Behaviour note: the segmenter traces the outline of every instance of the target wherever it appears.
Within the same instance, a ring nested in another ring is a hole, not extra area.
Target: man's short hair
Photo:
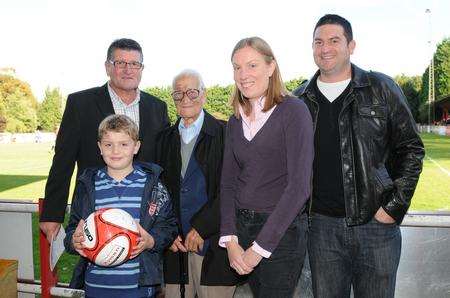
[[[100,124],[98,130],[98,141],[101,141],[107,132],[122,132],[130,136],[132,140],[136,142],[139,140],[139,136],[138,127],[131,118],[125,115],[116,114],[112,114],[104,119]]]
[[[185,69],[175,76],[172,82],[172,89],[175,89],[175,86],[178,81],[183,78],[190,77],[197,79],[199,91],[200,90],[204,90],[205,88],[205,86],[202,78],[200,74],[200,73],[195,70],[191,69]]]
[[[350,22],[344,18],[338,15],[334,14],[327,14],[325,15],[319,19],[315,26],[313,33],[315,33],[316,29],[321,26],[329,24],[335,25],[339,25],[343,28],[344,32],[344,36],[346,37],[348,43],[353,40],[353,36],[352,29]]]
[[[143,62],[143,56],[142,49],[138,42],[134,40],[125,38],[121,38],[121,39],[114,40],[109,47],[107,51],[107,61],[112,61],[114,57],[113,58],[113,54],[116,49],[127,50],[134,50],[139,52],[141,56],[141,61],[139,62]]]

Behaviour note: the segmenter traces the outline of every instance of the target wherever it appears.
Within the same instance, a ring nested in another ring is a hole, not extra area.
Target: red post
[[[40,250],[40,260],[41,268],[40,266],[41,276],[41,298],[51,298],[50,291],[51,288],[56,285],[57,281],[57,270],[56,266],[52,272],[50,269],[50,245],[47,240],[45,234],[40,230],[39,242]],[[42,211],[43,199],[39,198],[39,216]]]

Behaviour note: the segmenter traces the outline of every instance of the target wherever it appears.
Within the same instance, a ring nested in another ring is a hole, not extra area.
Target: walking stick
[[[186,253],[179,251],[178,254],[179,254],[180,280],[180,298],[185,298],[185,287],[186,281],[185,262],[185,255]]]

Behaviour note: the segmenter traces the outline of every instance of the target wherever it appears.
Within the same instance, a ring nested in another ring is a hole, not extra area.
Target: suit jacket
[[[66,106],[56,141],[54,157],[45,188],[45,198],[40,220],[62,222],[64,218],[68,197],[70,183],[75,164],[77,164],[77,175],[81,173],[88,167],[99,167],[105,165],[101,156],[97,143],[98,126],[103,119],[114,112],[107,85],[102,86],[70,94],[67,100]],[[139,114],[140,120],[139,135],[142,145],[135,159],[147,162],[155,162],[155,147],[157,134],[169,125],[169,120],[167,114],[167,107],[165,103],[153,96],[141,91],[139,106]]]
[[[193,215],[190,221],[191,226],[199,233],[202,238],[210,240],[210,244],[204,256],[201,275],[201,284],[210,286],[225,285],[235,285],[239,279],[238,275],[230,268],[226,249],[218,247],[220,219],[220,204],[219,200],[220,178],[223,155],[225,127],[221,122],[205,112],[204,122],[191,158],[195,158],[206,180],[206,191],[208,198],[207,202]],[[180,138],[178,127],[180,119],[174,125],[163,131],[158,138],[157,147],[157,163],[164,168],[161,178],[170,193],[177,216],[180,218],[180,199],[181,167]],[[164,279],[166,283],[176,284],[180,282],[180,254],[166,250],[164,257]],[[184,253],[184,281],[187,282],[187,255]]]

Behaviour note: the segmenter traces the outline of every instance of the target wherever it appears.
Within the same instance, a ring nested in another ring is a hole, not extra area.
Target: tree
[[[435,100],[442,96],[450,94],[450,38],[445,38],[442,42],[437,45],[436,53],[433,55],[435,72],[434,70],[435,92]],[[429,67],[427,67],[422,77],[422,87],[420,93],[420,101],[421,103],[419,117],[421,123],[426,123],[428,120],[428,103],[429,81]]]
[[[58,88],[51,89],[47,87],[44,99],[38,108],[37,113],[38,124],[41,129],[45,131],[55,132],[60,123],[62,118],[62,96]]]
[[[234,85],[223,86],[215,85],[206,89],[207,96],[207,100],[204,107],[207,111],[215,117],[222,120],[227,120],[232,115],[233,111],[230,102],[229,102],[233,91]],[[167,104],[169,117],[172,124],[176,121],[177,117],[176,107],[171,96],[172,88],[170,87],[152,87],[144,89],[145,91],[163,100]],[[286,82],[286,88],[291,91],[301,85],[304,80],[303,77]]]
[[[436,97],[438,98],[442,96],[450,94],[450,38],[445,38],[437,47],[436,52],[434,56],[435,62],[435,79]]]
[[[422,87],[422,77],[418,76],[409,77],[403,74],[394,78],[397,83],[401,88],[408,102],[413,116],[416,122],[419,122],[419,109],[421,104],[422,104],[420,95],[420,91]]]
[[[26,83],[10,75],[0,75],[0,122],[5,121],[6,123],[6,131],[13,132],[31,132],[35,131],[37,123],[36,111],[38,104],[36,99],[32,93],[30,86]]]
[[[205,105],[205,109],[209,112],[215,117],[219,119],[227,121],[230,116],[233,112],[232,108],[229,102],[233,89],[233,85],[229,85],[225,87],[214,85],[214,86],[207,88],[207,100]]]
[[[176,109],[173,101],[171,96],[172,88],[170,87],[148,87],[150,88],[145,88],[144,91],[152,95],[157,97],[162,100],[167,104],[169,118],[172,124],[176,121],[177,117]]]
[[[3,98],[0,95],[0,133],[4,132],[6,129],[6,109]]]
[[[285,82],[285,85],[288,91],[292,92],[293,91],[301,85],[306,79],[302,77],[301,77],[297,79],[293,79],[289,81]]]

